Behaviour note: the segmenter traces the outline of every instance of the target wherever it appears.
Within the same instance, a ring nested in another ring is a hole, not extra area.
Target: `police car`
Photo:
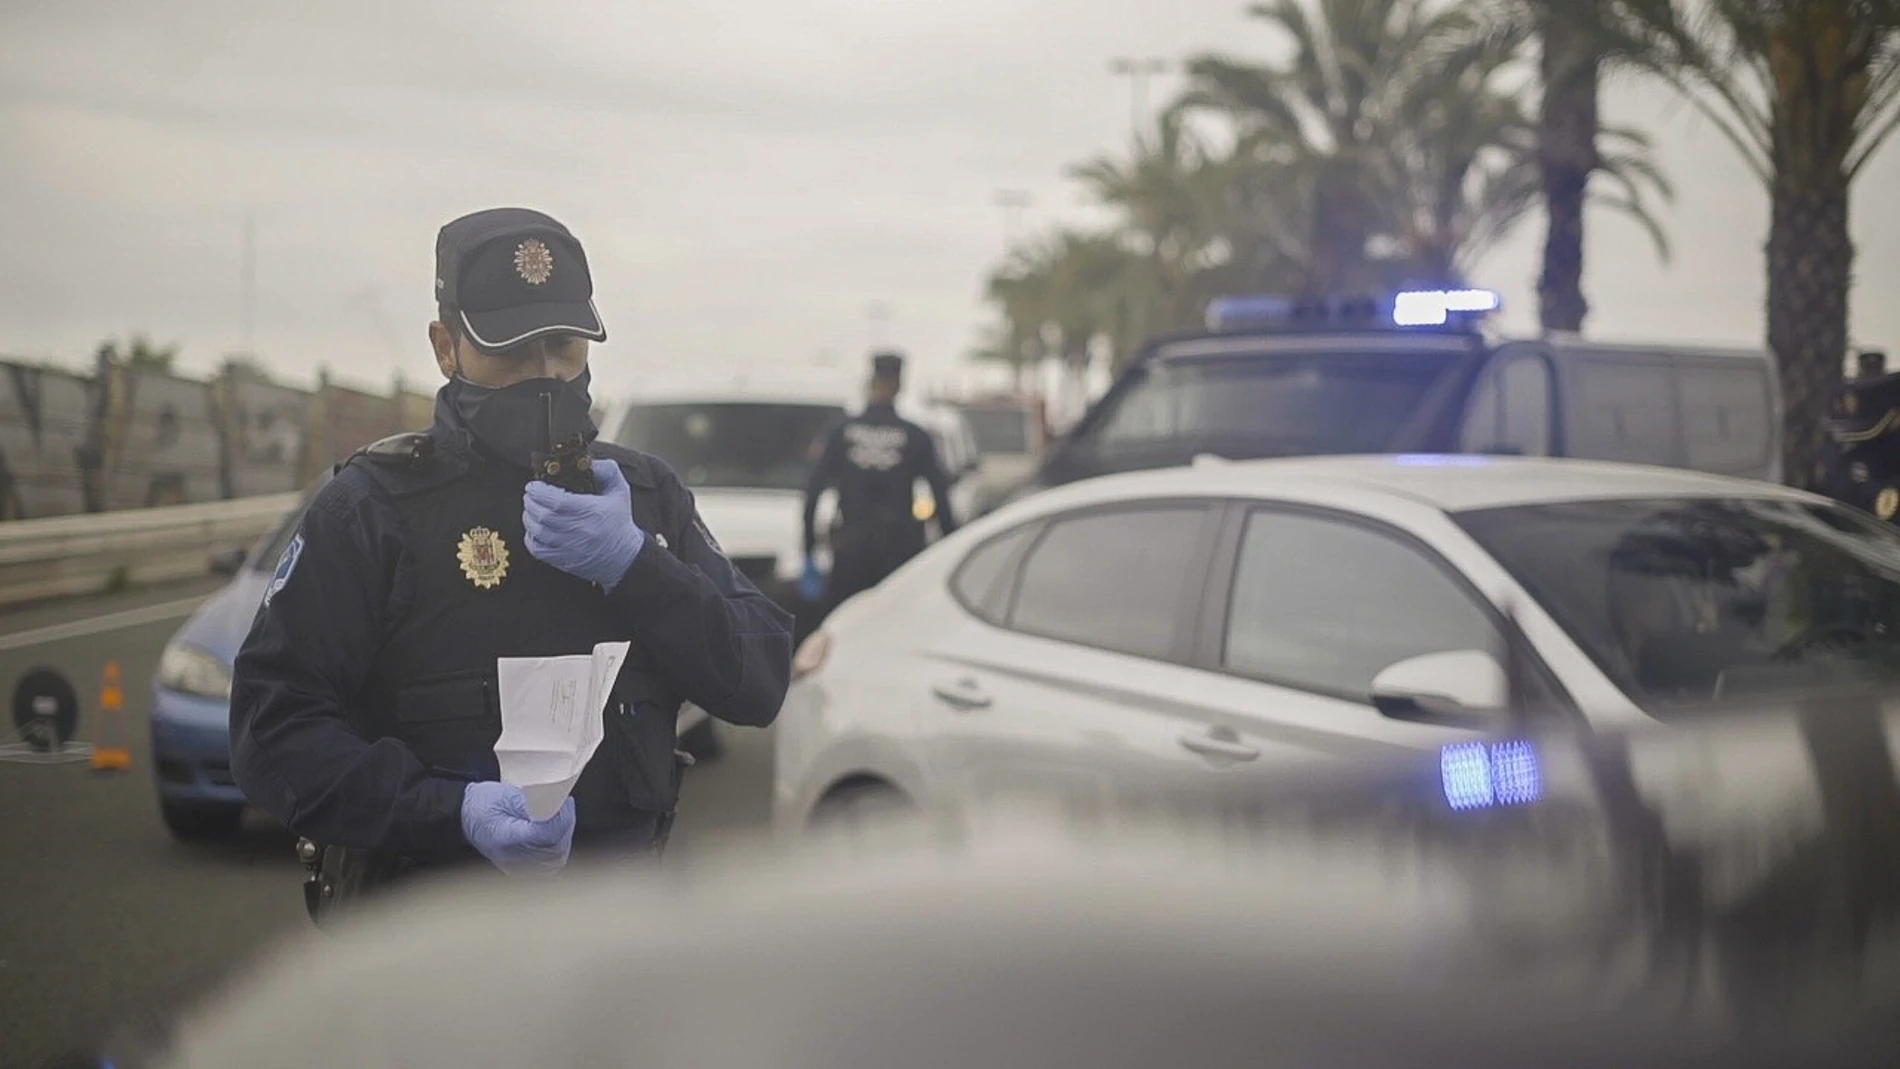
[[[1431,749],[1515,725],[1498,659],[1507,634],[1522,632],[1533,669],[1515,703],[1545,721],[1604,729],[1689,720],[1711,705],[1751,698],[1784,700],[1900,672],[1900,532],[1855,509],[1789,488],[1659,467],[1565,460],[1447,455],[1398,455],[1222,462],[1105,477],[1051,490],[997,511],[931,548],[876,589],[846,603],[799,649],[776,735],[775,819],[788,833],[891,804],[954,809],[972,799],[1060,782],[1078,792],[1159,765],[1268,785],[1292,769],[1361,755]]]
[[[1781,482],[1780,398],[1773,358],[1767,351],[1669,345],[1605,345],[1561,335],[1531,340],[1505,340],[1490,325],[1499,295],[1485,290],[1403,291],[1378,298],[1303,299],[1275,296],[1227,297],[1210,303],[1205,331],[1159,338],[1146,344],[1100,400],[1046,454],[1037,472],[1013,497],[1100,474],[1185,464],[1200,453],[1242,458],[1387,452],[1425,452],[1554,456],[1661,465]]]

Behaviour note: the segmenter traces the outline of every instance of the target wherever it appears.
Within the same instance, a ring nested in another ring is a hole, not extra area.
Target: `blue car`
[[[229,749],[229,702],[234,658],[249,630],[284,547],[299,526],[305,505],[299,504],[250,549],[213,553],[210,562],[213,572],[231,576],[231,581],[196,610],[164,647],[155,677],[150,718],[155,779],[163,822],[175,837],[190,840],[227,835],[238,830],[246,800],[231,776]]]
[[[155,677],[150,719],[155,777],[162,819],[172,835],[188,841],[228,836],[238,830],[246,801],[231,774],[229,750],[229,706],[233,660],[250,628],[286,544],[298,529],[306,505],[328,478],[327,472],[265,537],[248,550],[217,551],[209,558],[212,572],[231,576],[230,582],[200,606],[165,645]],[[701,762],[716,756],[719,749],[711,718],[688,706],[681,714],[680,748]]]

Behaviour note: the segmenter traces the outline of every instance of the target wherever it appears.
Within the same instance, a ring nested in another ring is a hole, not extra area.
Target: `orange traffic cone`
[[[125,744],[125,726],[123,712],[123,691],[120,665],[115,661],[108,661],[105,666],[100,702],[100,732],[92,751],[90,768],[100,771],[122,771],[130,768],[131,761],[129,749]],[[107,741],[109,733],[116,742]]]

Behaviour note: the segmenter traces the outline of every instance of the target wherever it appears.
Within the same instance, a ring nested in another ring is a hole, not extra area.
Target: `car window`
[[[1258,454],[1317,455],[1382,451],[1424,400],[1431,387],[1459,359],[1456,352],[1293,352],[1164,361],[1132,380],[1103,415],[1098,435],[1106,448],[1137,448],[1170,441],[1247,441]]]
[[[1570,392],[1567,454],[1578,458],[1660,465],[1675,465],[1677,456],[1674,382],[1669,366],[1589,355],[1576,360],[1574,388]]]
[[[1475,649],[1497,653],[1503,640],[1489,613],[1433,559],[1420,549],[1396,537],[1345,520],[1262,510],[1250,516],[1245,527],[1229,608],[1222,659],[1223,667],[1241,674],[1361,700],[1369,698],[1374,677],[1402,660],[1433,653]]]
[[[1541,357],[1519,357],[1510,359],[1488,372],[1472,397],[1460,445],[1464,452],[1505,452],[1526,456],[1550,456],[1551,420],[1551,378],[1548,365]]]
[[[972,406],[963,409],[963,413],[970,423],[979,451],[985,454],[1014,455],[1029,452],[1028,415],[1023,410]]]
[[[1605,673],[1634,700],[1660,719],[1734,698],[1781,700],[1823,687],[1868,685],[1885,688],[1900,680],[1900,532],[1867,514],[1832,502],[1734,497],[1597,500],[1503,507],[1456,514],[1452,517],[1524,586]]]
[[[613,442],[658,457],[674,468],[689,487],[777,490],[802,490],[830,429],[847,416],[842,406],[800,403],[736,402],[728,403],[641,403],[628,407]]]
[[[1682,397],[1684,432],[1689,467],[1724,474],[1749,473],[1770,462],[1772,413],[1766,367],[1722,367],[1687,365],[1677,371]]]
[[[1021,550],[1037,528],[1033,525],[1025,525],[982,543],[967,556],[951,579],[951,591],[969,611],[988,622],[1000,624],[1006,618],[1010,585]]]
[[[1090,513],[1053,522],[1025,560],[1010,619],[1011,627],[1034,634],[1147,657],[1166,657],[1174,652],[1178,619],[1187,600],[1200,594],[1195,553],[1208,510],[1201,506],[1183,505]]]

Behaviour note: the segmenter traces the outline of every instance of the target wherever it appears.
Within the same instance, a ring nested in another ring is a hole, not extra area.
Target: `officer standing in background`
[[[790,680],[790,619],[731,566],[695,512],[694,498],[664,461],[596,440],[590,413],[588,346],[605,338],[583,249],[563,225],[537,211],[503,208],[467,215],[441,228],[437,245],[438,319],[428,331],[445,384],[428,431],[389,438],[350,457],[313,499],[282,559],[234,667],[230,715],[233,774],[249,800],[321,848],[331,890],[373,886],[408,871],[483,859],[507,873],[557,871],[575,854],[624,857],[663,843],[680,788],[675,716],[684,700],[734,724],[762,726],[774,720]],[[607,704],[603,739],[561,811],[547,822],[530,820],[522,790],[499,782],[497,658],[585,655],[610,640],[632,643]]]
[[[1821,493],[1890,521],[1900,514],[1900,375],[1887,374],[1884,352],[1871,350],[1858,353],[1856,377],[1836,387],[1829,398],[1829,413],[1817,469]]]
[[[808,567],[816,544],[815,518],[818,499],[828,488],[837,487],[840,523],[833,542],[833,566],[825,590],[823,616],[860,591],[869,590],[923,549],[925,542],[925,525],[913,512],[914,483],[920,476],[930,484],[941,531],[949,535],[957,525],[949,495],[949,480],[938,457],[933,440],[923,428],[899,416],[894,405],[901,390],[903,357],[894,351],[874,354],[865,411],[834,428],[808,481],[803,516],[803,538]]]

